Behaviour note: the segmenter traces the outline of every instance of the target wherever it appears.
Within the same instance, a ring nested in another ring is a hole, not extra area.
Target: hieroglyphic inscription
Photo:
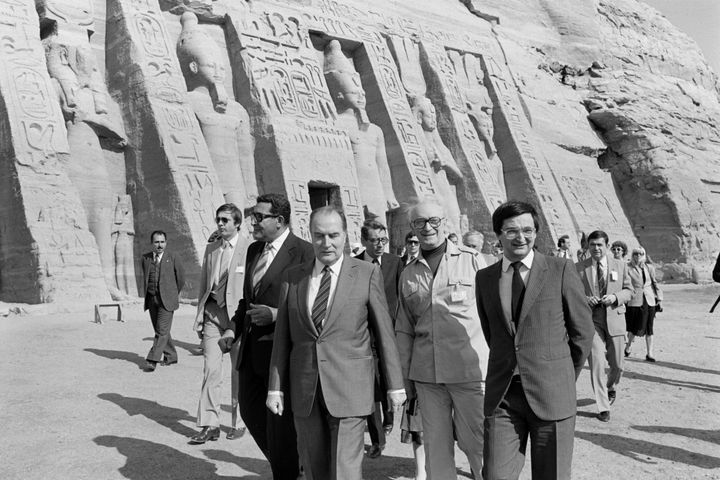
[[[444,142],[450,147],[463,173],[466,186],[463,191],[466,200],[471,208],[467,209],[477,228],[484,227],[490,232],[489,219],[494,209],[504,201],[504,187],[499,185],[499,178],[491,169],[482,143],[468,116],[466,99],[463,91],[459,85],[454,67],[445,48],[424,40],[421,44],[427,58],[426,67],[431,70],[432,76],[438,80],[432,83],[434,87],[430,93],[433,98],[437,98],[448,107],[449,114],[448,123],[451,127],[446,134],[455,137]]]
[[[489,88],[491,97],[495,97],[495,102],[508,125],[508,133],[521,157],[515,160],[521,164],[512,166],[506,180],[508,196],[525,197],[532,191],[534,199],[540,207],[541,213],[548,225],[553,243],[562,234],[568,225],[572,225],[570,213],[563,201],[549,165],[541,149],[535,144],[528,121],[521,108],[517,90],[507,81],[513,77],[491,57],[483,57],[483,67],[489,74]],[[529,182],[531,189],[526,188]]]
[[[167,161],[167,174],[171,176],[178,191],[181,204],[178,208],[187,220],[189,228],[180,235],[190,237],[195,249],[196,259],[200,259],[208,237],[215,228],[212,221],[214,209],[224,202],[216,173],[212,165],[207,146],[194,113],[187,101],[187,91],[183,75],[168,36],[157,0],[134,0],[130,2],[112,1],[112,15],[125,19],[129,30],[126,34],[133,51],[137,52],[133,59],[140,67],[136,88],[140,87],[149,100],[155,123]],[[165,185],[148,184],[144,187],[149,190],[151,195],[165,196]],[[153,169],[158,169],[157,158],[142,160],[154,164]],[[135,131],[136,136],[146,135],[151,132]],[[138,94],[127,92],[134,100]],[[162,217],[162,211],[154,214]]]
[[[269,115],[283,115],[310,119],[331,123],[336,119],[336,113],[307,31],[299,16],[287,16],[279,12],[264,11],[249,18],[240,35],[240,42],[244,50],[249,74],[257,87],[257,95],[255,99]]]
[[[26,245],[28,239],[18,240],[25,226],[15,225],[12,229],[3,224],[2,252],[21,251],[26,260],[19,266],[14,258],[3,258],[2,263],[8,267],[2,271],[3,295],[7,295],[9,289],[22,294],[13,301],[50,301],[55,297],[107,299],[107,293],[100,283],[79,284],[70,280],[78,269],[82,269],[86,279],[95,280],[102,279],[97,249],[88,230],[87,221],[77,193],[73,188],[59,161],[60,156],[67,157],[69,150],[63,118],[46,67],[44,50],[40,41],[38,18],[33,0],[1,0],[0,8],[0,94],[6,107],[3,111],[6,116],[0,119],[3,156],[14,161],[5,163],[12,170],[3,173],[7,177],[14,177],[20,192],[4,191],[3,203],[8,208],[24,214],[33,245]]]

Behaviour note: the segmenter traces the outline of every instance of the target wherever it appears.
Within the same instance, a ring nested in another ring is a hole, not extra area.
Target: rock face
[[[309,239],[308,214],[315,207],[333,203],[347,212],[350,243],[358,241],[362,219],[374,215],[389,224],[392,251],[401,246],[407,228],[406,207],[421,197],[432,197],[445,206],[449,226],[458,234],[475,229],[492,241],[491,212],[506,199],[524,199],[539,207],[541,226],[537,247],[548,252],[562,234],[574,239],[599,228],[632,246],[642,244],[670,282],[705,279],[720,246],[716,217],[720,209],[720,99],[717,79],[693,42],[648,6],[633,0],[574,2],[567,0],[448,0],[417,3],[347,0],[109,0],[0,0],[0,59],[0,162],[3,200],[0,206],[0,300],[14,302],[103,301],[137,293],[139,259],[154,229],[166,230],[170,248],[183,254],[190,279],[184,295],[193,297],[205,242],[214,229],[214,209],[229,200],[251,208],[255,193],[284,192],[291,201],[293,230]]]

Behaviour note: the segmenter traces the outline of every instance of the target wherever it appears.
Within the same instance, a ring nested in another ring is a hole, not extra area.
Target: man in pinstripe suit
[[[545,256],[533,250],[539,224],[536,209],[527,203],[511,201],[498,207],[493,215],[493,228],[503,246],[504,255],[501,261],[478,272],[476,278],[476,296],[481,325],[490,349],[489,365],[486,381],[483,479],[518,479],[524,463],[527,439],[531,437],[532,479],[570,479],[576,409],[576,380],[590,352],[594,331],[590,309],[587,304],[580,279],[571,260]]]

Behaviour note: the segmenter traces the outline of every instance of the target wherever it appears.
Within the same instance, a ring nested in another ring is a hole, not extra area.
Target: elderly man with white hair
[[[424,201],[409,209],[410,226],[420,242],[420,251],[416,261],[409,263],[402,272],[399,285],[399,309],[396,324],[397,342],[409,397],[417,395],[422,419],[427,472],[429,479],[456,479],[453,431],[456,435],[459,446],[467,456],[474,475],[480,475],[482,464],[484,377],[488,360],[488,348],[481,329],[475,302],[474,278],[477,271],[487,265],[476,250],[448,242],[444,209],[436,203]]]

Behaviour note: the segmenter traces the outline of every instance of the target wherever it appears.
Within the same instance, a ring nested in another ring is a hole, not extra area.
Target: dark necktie
[[[156,253],[154,258],[154,262],[157,266],[159,264],[160,260],[160,255]]]
[[[322,325],[327,309],[331,283],[331,272],[330,268],[327,264],[323,269],[323,276],[322,276],[319,289],[314,301],[312,309],[312,321],[319,335],[321,332],[323,327]]]
[[[599,292],[599,296],[601,297],[605,295],[607,289],[603,267],[602,263],[598,262],[597,265],[597,280]]]
[[[377,258],[374,258],[372,262],[372,263],[376,265],[380,265],[380,264]]]
[[[643,286],[644,286],[647,280],[645,271],[645,267],[643,266],[640,267],[642,272]]]
[[[511,306],[512,320],[516,327],[517,328],[525,290],[525,286],[520,273],[520,268],[522,264],[520,261],[511,263],[511,267],[513,268],[512,289],[512,297]]]

